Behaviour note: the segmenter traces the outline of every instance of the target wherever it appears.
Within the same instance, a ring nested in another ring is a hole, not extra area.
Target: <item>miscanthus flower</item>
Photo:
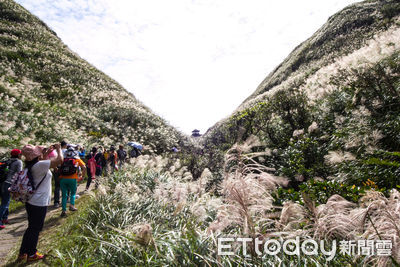
[[[352,154],[350,152],[336,151],[329,151],[327,155],[325,155],[324,159],[327,164],[337,164],[346,161],[351,161],[356,159],[356,157]]]
[[[364,240],[390,240],[392,246],[391,253],[391,257],[365,257],[362,262],[366,265],[389,266],[393,261],[400,262],[400,231],[398,226],[400,225],[400,193],[393,188],[388,199],[382,193],[371,190],[366,192],[366,195],[361,199],[359,204],[353,203],[338,195],[334,195],[329,198],[326,204],[323,204],[317,207],[317,215],[315,225],[315,237],[322,239],[327,239]]]

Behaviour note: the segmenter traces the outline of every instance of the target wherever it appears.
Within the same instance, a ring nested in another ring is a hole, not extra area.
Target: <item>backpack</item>
[[[75,165],[75,160],[71,158],[65,158],[60,168],[60,175],[72,175],[76,173],[78,168]]]
[[[7,179],[7,175],[9,171],[12,162],[13,162],[10,158],[9,160],[3,161],[0,162],[0,183],[2,183]]]
[[[21,171],[14,176],[12,180],[12,183],[8,190],[9,190],[12,199],[18,202],[22,202],[24,203],[30,200],[30,199],[39,187],[47,175],[47,172],[40,182],[35,188],[32,175],[31,174],[29,169],[25,167],[25,169]]]
[[[125,150],[118,150],[117,153],[119,159],[121,160],[125,160],[125,159],[127,156],[127,154]]]
[[[138,156],[134,148],[132,148],[132,150],[130,152],[130,157],[133,158],[137,157]]]

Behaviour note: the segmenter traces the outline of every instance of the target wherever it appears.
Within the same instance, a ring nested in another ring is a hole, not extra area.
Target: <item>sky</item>
[[[308,38],[324,24],[330,16],[358,0],[208,0],[125,0],[15,0],[51,27],[66,45],[90,63],[114,79],[154,112],[185,133],[190,134],[193,129],[199,129],[203,133],[217,122],[231,114],[257,87],[268,74],[286,58],[293,49]]]

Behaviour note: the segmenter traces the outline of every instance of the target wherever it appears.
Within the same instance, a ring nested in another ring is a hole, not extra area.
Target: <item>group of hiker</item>
[[[76,211],[75,202],[78,183],[87,175],[87,179],[85,192],[88,191],[93,180],[95,181],[95,189],[99,185],[98,178],[123,168],[128,156],[122,143],[117,151],[113,145],[106,151],[103,146],[93,147],[88,154],[83,146],[71,144],[63,141],[50,147],[26,145],[21,149],[15,149],[11,150],[9,159],[0,163],[1,200],[0,213],[0,229],[4,229],[8,223],[8,209],[11,198],[24,202],[28,217],[28,227],[24,233],[19,253],[18,260],[35,261],[41,259],[45,256],[36,250],[40,231],[43,227],[48,207],[51,202],[52,176],[55,184],[54,191],[54,208],[60,208],[60,190],[61,192],[61,217],[67,217],[67,202],[70,202],[69,211]],[[137,143],[131,142],[127,144],[132,147],[129,156],[136,157],[141,154],[142,146],[132,145]],[[25,158],[24,165],[21,159]]]

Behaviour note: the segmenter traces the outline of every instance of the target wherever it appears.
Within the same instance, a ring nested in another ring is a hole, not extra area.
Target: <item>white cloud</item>
[[[291,0],[272,1],[258,0],[174,0],[170,1],[156,0],[139,1],[135,0],[57,0],[16,0],[49,25],[71,49],[115,79],[154,111],[188,134],[194,127],[204,131],[222,118],[229,115],[245,98],[251,94],[272,69],[278,65],[298,44],[312,35],[329,17],[350,3],[359,2],[355,0],[332,0],[328,1],[308,0],[301,1]]]

